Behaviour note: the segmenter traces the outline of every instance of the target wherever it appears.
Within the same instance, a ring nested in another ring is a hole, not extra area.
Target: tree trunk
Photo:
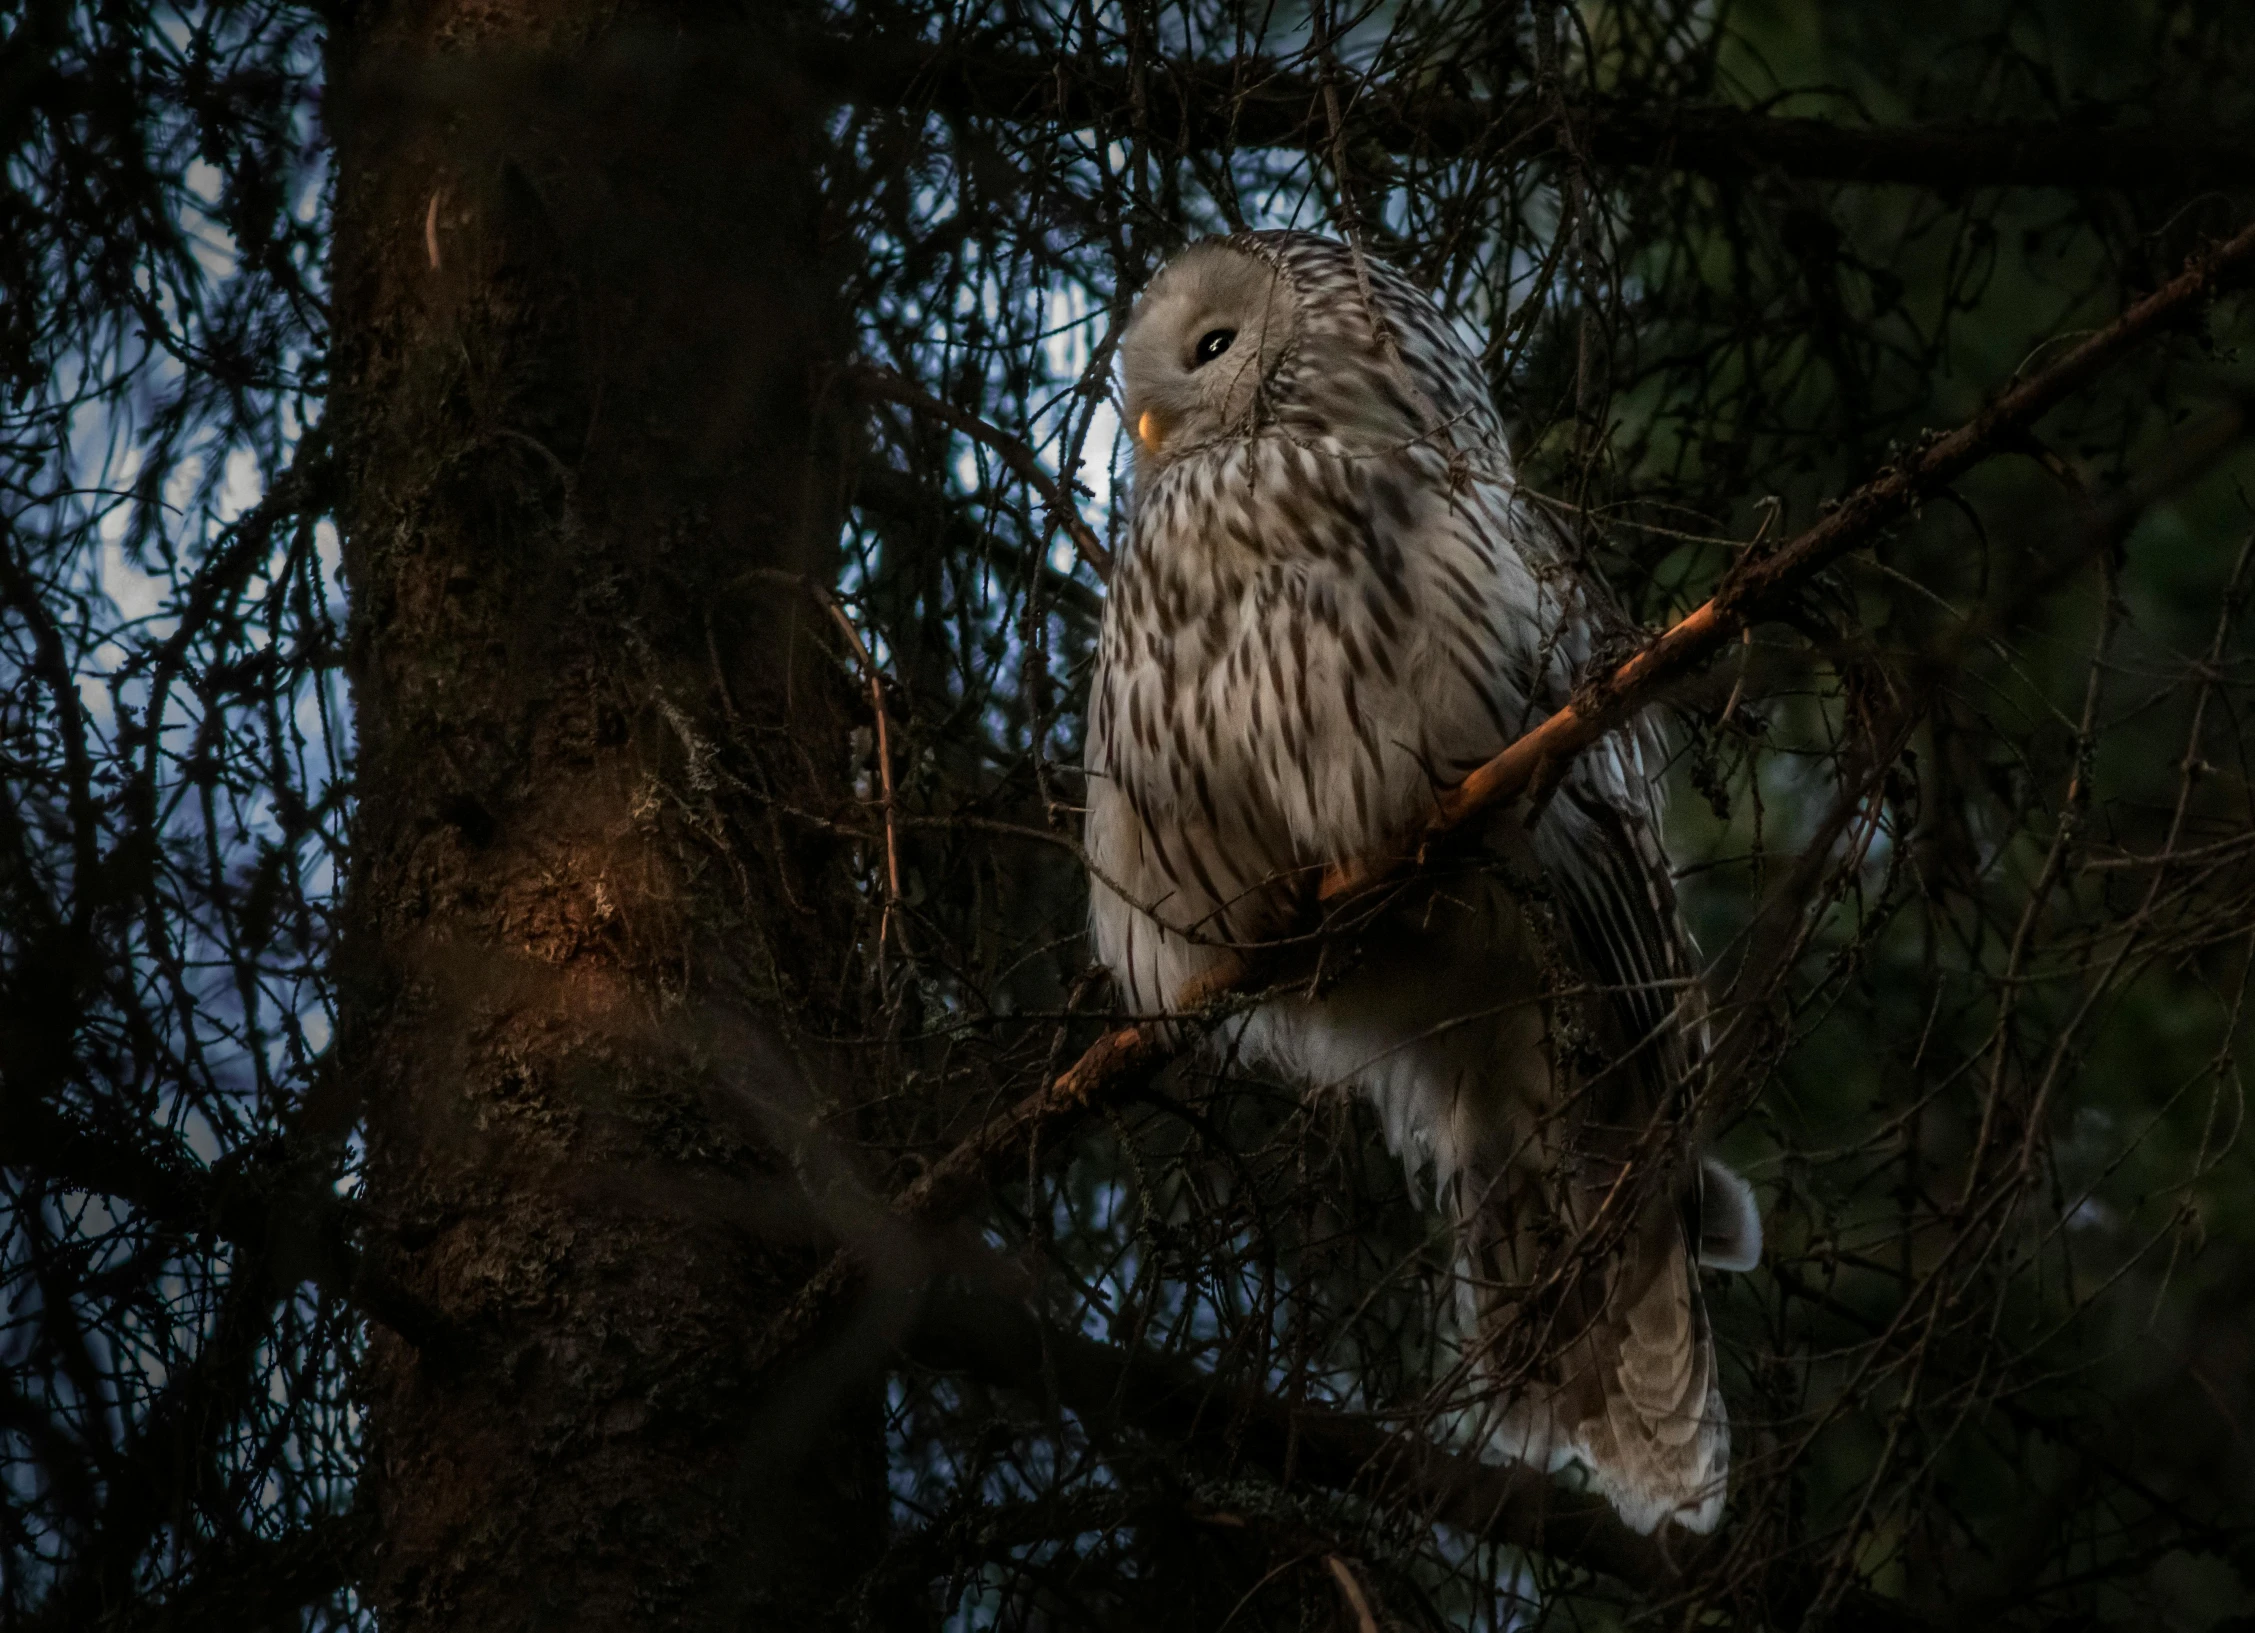
[[[804,585],[832,575],[842,439],[821,407],[845,328],[820,190],[822,110],[781,68],[778,15],[708,38],[608,4],[490,5],[370,6],[331,48],[338,173],[332,421],[343,457],[359,795],[343,933],[344,1069],[366,1108],[369,1264],[440,1313],[446,1342],[375,1330],[369,1347],[367,1493],[380,1538],[365,1589],[389,1629],[803,1626],[829,1622],[883,1526],[883,1463],[872,1368],[837,1363],[782,1381],[752,1375],[757,1341],[820,1247],[792,1172],[819,1105],[820,1040],[840,1024],[858,917],[846,861],[790,813],[845,810],[852,698]]]

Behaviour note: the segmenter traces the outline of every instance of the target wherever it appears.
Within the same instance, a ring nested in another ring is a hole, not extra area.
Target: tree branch
[[[90,1129],[31,1092],[0,1097],[0,1165],[116,1199],[164,1230],[188,1238],[208,1230],[258,1256],[271,1274],[271,1293],[306,1280],[389,1328],[435,1360],[451,1358],[463,1339],[439,1312],[378,1269],[352,1242],[350,1208],[328,1188],[326,1169],[316,1171],[284,1145],[259,1150],[224,1173],[214,1173],[184,1150],[146,1129]]]
[[[1546,95],[1480,99],[1434,86],[1376,82],[1357,95],[1348,139],[1399,154],[1438,158],[1480,154],[1524,160],[1563,151],[1569,128],[1578,152],[1599,164],[1725,176],[1771,171],[1814,180],[1913,185],[1949,192],[1988,186],[2157,191],[2174,195],[2255,184],[2255,133],[2170,127],[2017,122],[1858,127],[1719,106],[1656,107],[1618,96],[1558,104]],[[864,104],[927,108],[953,117],[1044,121],[1075,129],[1122,115],[1140,94],[1149,139],[1183,149],[1307,147],[1323,142],[1321,84],[1274,60],[1155,62],[1132,87],[1127,70],[985,47],[880,37],[813,36],[801,47],[801,63],[820,81]]]
[[[908,1345],[915,1358],[940,1370],[963,1371],[1020,1392],[1049,1396],[1097,1424],[1112,1423],[1238,1458],[1281,1482],[1288,1460],[1296,1479],[1400,1504],[1476,1536],[1535,1547],[1561,1560],[1643,1587],[1663,1587],[1676,1573],[1661,1545],[1626,1528],[1603,1499],[1572,1493],[1526,1467],[1487,1464],[1442,1448],[1416,1434],[1396,1434],[1375,1418],[1308,1403],[1291,1404],[1226,1382],[1183,1361],[1110,1346],[1048,1324],[1022,1305],[1001,1296],[950,1285],[933,1289]]]
[[[245,1534],[205,1544],[193,1553],[194,1567],[161,1596],[137,1591],[121,1595],[99,1620],[104,1633],[187,1633],[191,1630],[298,1627],[304,1625],[306,1612],[353,1581],[372,1528],[369,1514],[314,1514],[297,1527],[271,1538]],[[19,1623],[24,1633],[85,1633],[84,1608],[57,1597]]]
[[[933,1289],[907,1344],[912,1357],[934,1369],[969,1373],[990,1384],[1058,1402],[1098,1429],[1114,1425],[1176,1444],[1193,1456],[1251,1469],[1280,1485],[1296,1480],[1412,1511],[1473,1538],[1539,1553],[1560,1564],[1614,1578],[1653,1598],[1681,1590],[1729,1545],[1719,1537],[1696,1537],[1675,1527],[1650,1537],[1629,1529],[1602,1498],[1568,1491],[1532,1468],[1486,1463],[1369,1416],[1315,1403],[1288,1403],[1165,1356],[1107,1345],[1043,1322],[1023,1305],[997,1295],[952,1285]],[[1777,1626],[1796,1626],[1815,1602],[1823,1577],[1807,1560],[1789,1557],[1770,1562],[1760,1588]],[[1826,1626],[1849,1633],[1915,1629],[1928,1625],[1908,1607],[1863,1590],[1850,1590],[1832,1609]]]
[[[1026,1151],[1042,1138],[1063,1135],[1091,1110],[1118,1103],[1148,1084],[1175,1054],[1162,1028],[1148,1025],[1119,1028],[1096,1041],[1065,1073],[959,1143],[894,1198],[890,1210],[899,1220],[928,1226],[943,1223],[967,1209],[989,1185],[1024,1163]],[[765,1367],[797,1353],[842,1314],[865,1284],[864,1266],[851,1246],[836,1250],[771,1326],[753,1364]]]

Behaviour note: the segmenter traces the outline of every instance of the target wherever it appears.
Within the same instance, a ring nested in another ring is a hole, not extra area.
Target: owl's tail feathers
[[[1666,1519],[1699,1533],[1712,1532],[1724,1508],[1730,1452],[1729,1428],[1718,1383],[1715,1350],[1690,1255],[1680,1234],[1660,1249],[1658,1264],[1639,1263],[1648,1250],[1634,1246],[1625,1253],[1607,1314],[1578,1346],[1580,1362],[1596,1387],[1567,1391],[1558,1404],[1569,1407],[1570,1420],[1562,1423],[1579,1458],[1588,1466],[1592,1487],[1611,1501],[1629,1527],[1647,1534]]]
[[[1504,1393],[1503,1410],[1491,1438],[1499,1453],[1552,1472],[1576,1463],[1632,1529],[1648,1534],[1666,1519],[1703,1534],[1719,1523],[1727,1488],[1730,1441],[1714,1346],[1682,1217],[1673,1207],[1661,1210],[1597,1264],[1578,1264],[1515,1284],[1509,1269],[1529,1245],[1516,1209],[1495,1198],[1494,1218],[1476,1201],[1468,1223],[1483,1366]],[[1759,1256],[1759,1225],[1750,1190],[1730,1171],[1714,1164],[1702,1177],[1698,1262],[1745,1269]]]

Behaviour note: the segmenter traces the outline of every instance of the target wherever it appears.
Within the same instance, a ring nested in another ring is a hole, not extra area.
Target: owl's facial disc
[[[1135,431],[1139,467],[1158,469],[1194,446],[1250,433],[1259,387],[1279,359],[1296,325],[1294,294],[1269,264],[1224,244],[1200,244],[1183,253],[1160,272],[1140,300],[1120,346],[1128,422]]]

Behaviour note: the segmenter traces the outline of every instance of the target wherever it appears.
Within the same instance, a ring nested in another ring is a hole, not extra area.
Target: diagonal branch
[[[1328,870],[1320,890],[1326,901],[1354,893],[1398,871],[1424,849],[1478,815],[1510,803],[1704,664],[1750,625],[1771,614],[1845,553],[1868,543],[1926,499],[1938,494],[1988,455],[2009,445],[2034,422],[2143,340],[2183,318],[2255,265],[2255,223],[2192,260],[2186,269],[2048,367],[2021,381],[1960,427],[1925,442],[1906,458],[1851,494],[1810,529],[1768,555],[1744,559],[1708,600],[1618,668],[1585,688],[1565,707],[1437,798],[1434,814],[1409,855],[1357,859]]]
[[[1041,1139],[1065,1132],[1090,1111],[1118,1104],[1143,1088],[1173,1057],[1174,1049],[1163,1029],[1145,1024],[1118,1029],[1097,1040],[1065,1073],[959,1143],[893,1199],[892,1214],[902,1221],[930,1227],[960,1216],[992,1184],[1023,1165],[1027,1151]],[[769,1329],[753,1364],[759,1368],[793,1356],[840,1316],[866,1283],[863,1265],[850,1246],[834,1252]]]

